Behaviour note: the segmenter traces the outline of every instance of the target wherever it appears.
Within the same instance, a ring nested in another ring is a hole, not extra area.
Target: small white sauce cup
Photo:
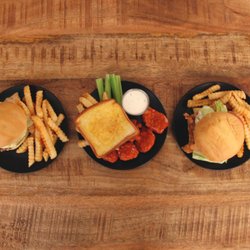
[[[124,93],[122,100],[122,106],[123,108],[126,112],[127,113],[134,116],[142,115],[147,109],[148,108],[150,103],[148,94],[144,91],[140,89],[136,88],[132,88],[134,89],[130,89]]]

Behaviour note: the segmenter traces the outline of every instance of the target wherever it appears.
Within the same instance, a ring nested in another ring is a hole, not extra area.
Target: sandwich
[[[241,149],[244,144],[244,126],[242,121],[240,117],[236,114],[227,110],[227,106],[223,104],[220,100],[215,102],[213,106],[204,106],[192,115],[184,114],[184,116],[188,122],[189,138],[189,143],[182,148],[187,153],[192,153],[192,158],[198,160],[221,164],[227,162],[227,160],[235,156]]]
[[[126,142],[136,137],[139,133],[138,128],[131,122],[122,108],[114,99],[108,99],[93,105],[87,109],[80,113],[75,122],[77,131],[80,133],[89,144],[97,158],[101,158],[114,150]]]
[[[0,103],[0,151],[6,151],[13,150],[19,147],[24,141],[28,135],[28,119],[24,111],[21,107],[16,104],[11,102],[6,101]]]

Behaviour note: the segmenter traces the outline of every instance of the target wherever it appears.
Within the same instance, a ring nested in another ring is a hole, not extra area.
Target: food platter
[[[28,158],[28,153],[26,152],[21,154],[17,154],[16,150],[0,152],[0,167],[4,169],[12,172],[21,173],[27,173],[37,171],[48,166],[53,161],[57,159],[52,160],[49,158],[47,162],[43,160],[39,162],[36,162],[30,167],[27,166]],[[63,131],[67,134],[68,132],[67,117],[61,103],[55,95],[48,90],[42,87],[34,85],[29,85],[31,93],[32,99],[35,100],[35,93],[40,90],[43,90],[43,95],[45,99],[47,99],[54,109],[57,114],[63,114],[65,118],[62,122],[61,127]],[[18,91],[20,98],[23,98],[23,90],[25,86],[24,84],[12,87],[0,93],[0,103]],[[58,139],[55,146],[58,156],[65,145]]]
[[[188,132],[187,123],[183,115],[185,113],[192,114],[192,109],[187,107],[187,101],[191,99],[195,95],[207,89],[213,85],[218,84],[221,88],[222,91],[227,90],[241,90],[233,85],[228,83],[220,82],[208,82],[197,86],[188,91],[181,99],[177,105],[174,114],[173,123],[172,121],[173,132],[177,142],[180,148],[183,152],[191,161],[200,166],[204,168],[215,170],[223,170],[233,168],[239,166],[245,162],[249,159],[250,153],[245,144],[244,147],[244,154],[242,158],[239,158],[236,156],[233,157],[226,162],[222,164],[212,163],[193,159],[191,154],[185,153],[182,149],[183,146],[188,143]],[[250,104],[250,100],[249,96],[246,96],[246,102]]]
[[[84,149],[89,156],[97,162],[102,165],[111,169],[124,170],[132,169],[140,166],[151,160],[159,151],[162,147],[165,141],[167,134],[167,130],[166,128],[162,134],[155,134],[155,142],[153,146],[148,152],[144,153],[140,153],[138,157],[134,159],[127,161],[118,160],[117,162],[113,163],[111,163],[100,158],[97,158],[90,147],[89,146],[85,147],[84,148]],[[148,94],[150,103],[150,107],[160,112],[165,115],[166,115],[164,108],[159,100],[153,92],[147,88],[140,84],[132,82],[126,81],[122,81],[122,87],[124,92],[133,88],[140,89],[144,91]],[[132,119],[136,120],[141,123],[142,121],[142,116],[133,116],[129,115],[129,118]],[[98,92],[96,88],[91,94],[94,98],[98,99]],[[82,139],[82,137],[78,132],[79,139]]]

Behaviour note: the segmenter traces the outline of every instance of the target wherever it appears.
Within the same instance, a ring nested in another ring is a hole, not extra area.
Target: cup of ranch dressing
[[[127,113],[134,116],[141,115],[145,112],[149,105],[149,97],[147,93],[141,89],[133,88],[134,89],[130,89],[124,93],[122,100],[122,106],[123,108],[126,112]]]

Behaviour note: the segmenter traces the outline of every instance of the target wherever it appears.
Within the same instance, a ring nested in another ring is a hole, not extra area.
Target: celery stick
[[[103,79],[101,78],[97,79],[96,78],[96,82],[99,98],[101,102],[102,100],[104,89]]]
[[[110,97],[111,99],[111,91],[110,78],[109,74],[106,74],[105,81],[105,91],[107,94],[109,99]]]
[[[122,102],[122,98],[123,94],[122,88],[121,79],[120,75],[116,75],[116,80],[119,91],[119,96],[120,104]]]
[[[115,100],[120,104],[121,104],[119,97],[119,90],[118,85],[116,79],[116,77],[113,73],[110,77],[111,83],[112,94]]]

